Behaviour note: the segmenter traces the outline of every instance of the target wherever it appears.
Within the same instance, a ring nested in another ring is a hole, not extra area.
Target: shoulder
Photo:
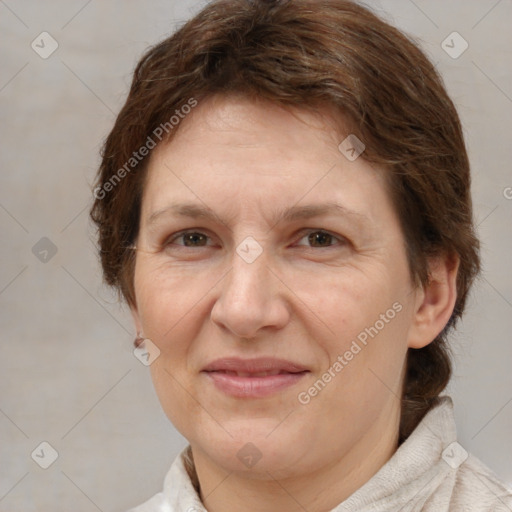
[[[455,475],[451,499],[450,500],[450,509],[471,512],[469,511],[490,512],[508,512],[512,511],[512,489],[505,484],[494,472],[476,457],[469,453],[467,459],[455,470]]]

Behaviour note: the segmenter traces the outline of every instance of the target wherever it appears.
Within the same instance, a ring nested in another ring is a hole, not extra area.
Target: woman
[[[129,96],[105,144],[91,215],[97,224],[105,281],[118,288],[130,307],[138,334],[135,344],[150,365],[153,383],[165,413],[191,445],[173,462],[162,491],[133,511],[285,511],[512,510],[512,494],[490,470],[457,443],[451,398],[440,395],[452,375],[446,335],[462,315],[470,287],[481,266],[472,218],[469,166],[458,116],[433,66],[410,40],[361,6],[345,0],[299,0],[280,2],[221,0],[211,2],[175,34],[148,51],[137,66]]]

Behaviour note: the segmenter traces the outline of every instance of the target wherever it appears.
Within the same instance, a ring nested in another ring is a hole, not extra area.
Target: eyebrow
[[[349,216],[354,217],[364,222],[370,222],[370,219],[364,214],[347,208],[337,203],[329,202],[319,204],[296,205],[280,210],[274,210],[272,217],[272,227],[281,221],[290,222],[328,215],[345,216]],[[160,217],[171,215],[198,219],[202,219],[220,222],[228,226],[233,217],[223,219],[216,214],[211,208],[198,204],[192,203],[176,203],[151,213],[148,219],[148,225],[155,223]]]

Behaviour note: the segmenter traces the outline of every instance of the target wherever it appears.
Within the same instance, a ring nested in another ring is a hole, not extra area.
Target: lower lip
[[[239,398],[261,398],[269,396],[277,392],[294,385],[305,376],[308,372],[292,373],[287,373],[262,377],[241,377],[236,375],[223,373],[224,372],[211,371],[213,372],[204,372],[213,382],[218,389],[231,396]]]

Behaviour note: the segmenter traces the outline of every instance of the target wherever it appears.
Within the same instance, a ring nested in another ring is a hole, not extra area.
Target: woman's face
[[[228,471],[247,471],[259,478],[283,477],[319,469],[344,458],[362,459],[383,438],[396,444],[400,412],[399,401],[406,352],[414,335],[414,317],[419,297],[410,280],[403,236],[380,170],[374,168],[345,145],[331,118],[299,110],[292,114],[273,105],[237,98],[216,97],[199,104],[185,120],[171,144],[158,146],[151,155],[144,194],[134,280],[136,301],[133,313],[138,328],[161,352],[150,368],[160,403],[171,421],[191,444],[195,455]]]

